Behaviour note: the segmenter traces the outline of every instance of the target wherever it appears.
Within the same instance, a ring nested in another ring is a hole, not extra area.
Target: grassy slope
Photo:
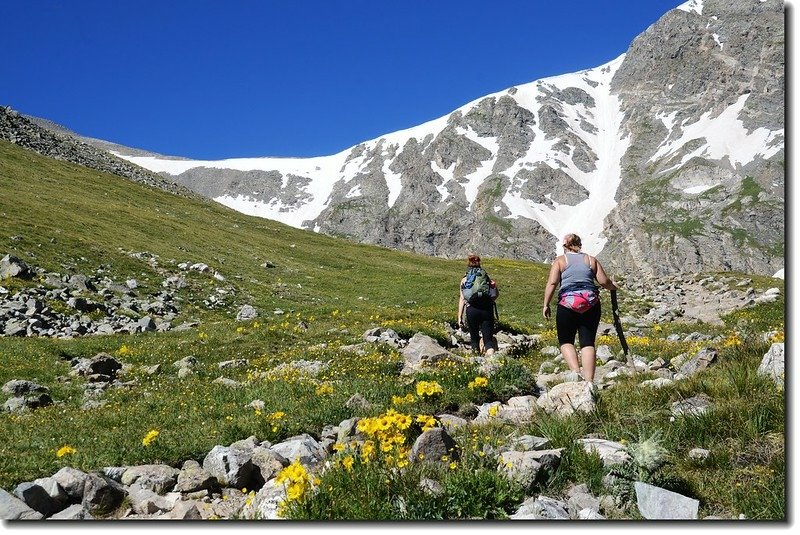
[[[443,338],[442,322],[455,320],[457,282],[463,272],[463,261],[448,261],[340,241],[238,213],[214,203],[180,198],[77,166],[50,160],[0,141],[0,254],[12,253],[51,272],[92,274],[100,264],[116,282],[137,278],[140,296],[159,291],[163,277],[145,262],[132,258],[124,251],[146,251],[159,255],[159,266],[175,273],[179,262],[205,262],[225,276],[225,283],[194,272],[187,275],[189,286],[178,293],[182,315],[175,321],[198,320],[201,326],[188,332],[90,337],[67,340],[0,338],[0,384],[14,378],[34,380],[49,387],[58,404],[23,415],[0,414],[0,486],[9,489],[21,482],[52,474],[65,464],[88,470],[103,466],[199,459],[216,444],[227,444],[251,435],[274,441],[302,432],[318,433],[322,426],[365,413],[345,408],[343,403],[357,391],[373,403],[372,415],[391,407],[391,396],[413,393],[413,386],[397,375],[398,353],[372,347],[363,357],[339,351],[338,346],[357,342],[365,330],[382,324],[406,334],[420,330]],[[566,447],[564,466],[545,492],[555,495],[572,481],[587,482],[597,493],[603,469],[572,445],[574,439],[592,432],[610,439],[634,441],[658,430],[664,434],[674,473],[701,499],[704,514],[746,514],[751,518],[781,518],[783,498],[783,394],[752,374],[768,345],[762,342],[721,350],[722,365],[694,380],[654,392],[620,386],[604,392],[596,414],[562,421],[544,418],[516,431],[551,437],[555,447]],[[538,313],[547,267],[527,262],[488,259],[484,264],[501,285],[500,317],[508,328],[543,334],[545,343],[555,343],[552,323],[542,325]],[[433,376],[446,391],[437,401],[419,400],[406,410],[428,414],[506,397],[524,386],[526,372],[535,373],[544,358],[534,350],[500,375],[495,391],[479,394],[466,388],[476,370],[456,369]],[[93,356],[103,350],[133,366],[124,379],[137,381],[133,388],[108,391],[106,408],[84,411],[82,380],[60,381],[70,371],[69,358]],[[729,323],[744,336],[784,327],[782,302],[734,314]],[[700,391],[710,394],[725,410],[710,418],[669,422],[669,404]],[[662,339],[671,332],[686,332],[683,327],[666,325],[658,336],[631,337],[631,349],[648,360],[696,350],[696,344],[668,344]],[[252,379],[281,363],[301,359],[331,361],[330,369],[315,381],[293,376]],[[179,381],[171,362],[192,355],[202,363],[195,375]],[[201,301],[219,288],[234,288],[225,308],[209,311]],[[685,461],[691,447],[705,447],[713,451],[712,463],[702,467]],[[469,471],[456,470],[447,481],[460,488],[484,484]],[[262,311],[257,322],[236,323],[235,312],[246,302]],[[249,358],[248,368],[219,371],[215,363],[236,358]],[[245,382],[241,388],[232,389],[210,383],[220,375]],[[152,428],[161,432],[153,446],[143,447],[141,438]],[[262,415],[243,407],[256,398],[266,402]],[[367,500],[361,510],[341,513],[348,517],[375,514]],[[58,459],[55,451],[67,443],[78,452]],[[146,376],[142,367],[161,363],[162,372]],[[727,334],[731,328],[700,327],[711,334]],[[279,420],[267,418],[276,410],[287,414]],[[266,260],[277,265],[270,270],[259,266]],[[320,394],[320,384],[331,386],[333,391]],[[23,283],[3,281],[13,291]],[[775,282],[755,279],[759,287]],[[341,486],[342,495],[357,490]],[[498,441],[509,433],[498,429]],[[765,499],[761,489],[774,493]]]
[[[51,452],[64,443],[82,443],[76,449],[86,452],[84,467],[144,461],[153,454],[136,446],[150,426],[209,426],[207,435],[176,435],[168,450],[169,457],[199,455],[221,441],[239,439],[259,431],[252,422],[225,421],[243,403],[267,394],[286,399],[292,396],[248,390],[234,395],[207,384],[221,374],[213,363],[238,358],[250,358],[252,373],[295,358],[316,358],[306,349],[319,343],[342,344],[358,342],[365,329],[384,324],[406,333],[421,329],[442,337],[441,322],[455,320],[458,281],[463,273],[463,262],[437,259],[342,241],[241,214],[212,202],[189,200],[77,166],[48,159],[0,141],[0,227],[0,252],[14,254],[51,272],[92,274],[97,265],[106,265],[108,275],[120,283],[133,275],[139,283],[139,296],[160,290],[161,278],[145,263],[121,251],[145,251],[158,255],[161,266],[179,272],[170,262],[205,262],[228,278],[225,284],[190,273],[190,288],[182,293],[181,315],[175,322],[201,320],[200,328],[184,333],[176,333],[85,337],[69,341],[0,338],[0,384],[15,378],[35,380],[50,387],[61,406],[18,418],[15,426],[1,426],[0,487],[47,474],[58,464]],[[110,397],[121,407],[115,416],[111,410],[81,412],[82,392],[78,384],[61,384],[55,377],[68,375],[70,358],[89,357],[101,351],[114,354],[124,344],[133,351],[120,359],[135,365],[163,364],[166,372],[148,380],[161,401],[153,404],[134,402],[141,393],[113,392]],[[538,310],[546,267],[526,262],[486,260],[485,265],[501,283],[503,297],[500,310],[504,322],[529,331],[534,310]],[[196,377],[179,384],[172,379],[171,362],[192,354],[206,365]],[[200,301],[228,283],[234,283],[237,292],[224,310],[208,310]],[[246,302],[261,310],[260,326],[237,334],[236,310]],[[294,431],[318,429],[342,415],[336,413],[312,424],[296,422]],[[31,447],[46,449],[53,461],[42,467],[40,457],[27,455]],[[368,376],[354,379],[361,390],[376,388]],[[175,414],[175,402],[192,406],[187,414]],[[303,409],[302,404],[288,403],[272,410]],[[259,266],[267,259],[277,266],[269,270]],[[244,371],[224,374],[237,379],[245,378]],[[307,332],[296,328],[302,320],[309,326]],[[273,317],[272,310],[279,308],[287,314]],[[60,425],[64,417],[75,427]],[[17,282],[2,283],[13,290]],[[377,376],[386,375],[378,363]]]

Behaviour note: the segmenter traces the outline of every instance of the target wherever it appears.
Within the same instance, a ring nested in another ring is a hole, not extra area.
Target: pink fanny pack
[[[566,292],[561,296],[558,304],[579,313],[583,313],[597,304],[599,298],[596,292],[588,290],[584,291],[570,291]]]

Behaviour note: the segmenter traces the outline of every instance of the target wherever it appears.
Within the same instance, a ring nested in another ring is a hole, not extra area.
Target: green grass
[[[391,327],[406,337],[420,331],[446,341],[445,322],[455,323],[459,281],[465,269],[464,261],[432,258],[343,241],[240,214],[214,203],[178,197],[74,165],[53,161],[0,141],[0,253],[10,253],[51,272],[93,274],[99,265],[117,283],[136,277],[140,296],[160,291],[165,275],[179,272],[178,262],[204,262],[227,278],[223,283],[201,273],[187,272],[187,287],[176,292],[181,315],[173,322],[198,321],[200,325],[190,331],[86,337],[64,340],[40,338],[0,338],[0,383],[24,378],[48,386],[57,404],[25,414],[0,413],[0,486],[7,489],[69,466],[91,471],[106,466],[161,462],[177,465],[189,458],[200,460],[212,447],[249,437],[275,442],[303,432],[318,436],[323,426],[355,416],[377,416],[392,408],[413,416],[447,412],[474,416],[478,404],[534,393],[534,378],[544,358],[537,347],[514,355],[491,379],[485,389],[467,387],[478,373],[473,365],[444,366],[412,379],[399,375],[403,357],[396,351],[370,344],[363,355],[341,350],[341,346],[360,342],[363,331],[376,326]],[[695,378],[658,390],[637,387],[631,378],[601,392],[596,412],[564,419],[541,415],[525,426],[489,425],[455,433],[463,458],[453,467],[417,465],[397,472],[375,464],[355,464],[351,472],[338,464],[322,476],[317,492],[286,510],[294,518],[369,519],[503,518],[525,499],[523,490],[499,476],[485,447],[498,448],[515,435],[532,434],[549,438],[553,447],[564,448],[561,465],[554,477],[534,490],[555,497],[575,483],[586,483],[599,495],[607,468],[576,446],[574,440],[591,434],[632,443],[660,430],[668,461],[654,479],[689,491],[701,501],[701,513],[764,519],[785,519],[784,393],[753,373],[768,345],[758,338],[764,331],[783,330],[784,298],[777,302],[730,314],[724,327],[694,326],[690,328],[743,343],[720,346],[720,363]],[[554,323],[541,320],[539,309],[548,266],[528,262],[485,258],[484,265],[501,286],[500,315],[503,329],[541,335],[543,344],[556,344]],[[103,408],[82,411],[84,380],[69,376],[71,359],[91,357],[100,352],[111,353],[130,366],[123,380],[132,385],[107,391]],[[703,344],[665,341],[667,333],[689,331],[674,324],[629,340],[633,352],[649,361],[695,351]],[[707,417],[668,419],[671,403],[703,391],[715,400],[715,409]],[[303,359],[329,363],[318,377],[270,373],[278,365]],[[200,362],[195,374],[179,380],[171,363],[191,355]],[[221,287],[230,291],[226,307],[209,310],[202,301]],[[418,380],[437,381],[443,394],[429,398],[414,395]],[[236,311],[247,302],[261,311],[256,321],[235,322]],[[438,480],[444,492],[432,498],[417,487],[423,476]],[[713,455],[702,467],[686,457],[691,447],[707,447]],[[357,392],[372,404],[368,410],[346,408],[345,402]],[[40,282],[9,280],[0,284],[13,292]],[[247,358],[247,367],[219,370],[218,362]],[[235,390],[211,383],[221,375],[243,383]],[[158,268],[128,253],[145,251],[158,256]],[[151,446],[144,446],[141,439],[153,428],[161,432]],[[752,277],[759,289],[776,284],[772,279]],[[245,406],[257,398],[266,404],[261,413]],[[77,452],[60,458],[55,453],[64,444]],[[396,406],[391,399],[412,394],[413,401]],[[158,363],[161,371],[149,376],[144,369]],[[619,350],[618,342],[610,337],[599,341]],[[269,260],[275,268],[260,267]]]

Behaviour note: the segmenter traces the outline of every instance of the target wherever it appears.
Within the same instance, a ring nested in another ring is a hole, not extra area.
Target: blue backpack
[[[473,304],[483,298],[489,297],[493,297],[491,280],[485,270],[479,267],[473,267],[468,270],[466,274],[466,279],[461,288],[462,295],[467,303]]]

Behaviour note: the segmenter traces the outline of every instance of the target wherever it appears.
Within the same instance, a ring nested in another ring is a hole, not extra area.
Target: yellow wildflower
[[[70,455],[76,453],[77,451],[76,449],[68,445],[65,445],[60,448],[56,451],[56,456],[60,458],[66,455]]]
[[[479,376],[472,381],[468,384],[468,389],[482,388],[488,386],[488,378]]]
[[[354,463],[354,459],[352,455],[349,455],[342,460],[342,464],[347,471],[350,471],[352,468]]]
[[[142,440],[142,444],[147,447],[151,445],[159,435],[161,433],[157,430],[153,429],[148,432]]]

